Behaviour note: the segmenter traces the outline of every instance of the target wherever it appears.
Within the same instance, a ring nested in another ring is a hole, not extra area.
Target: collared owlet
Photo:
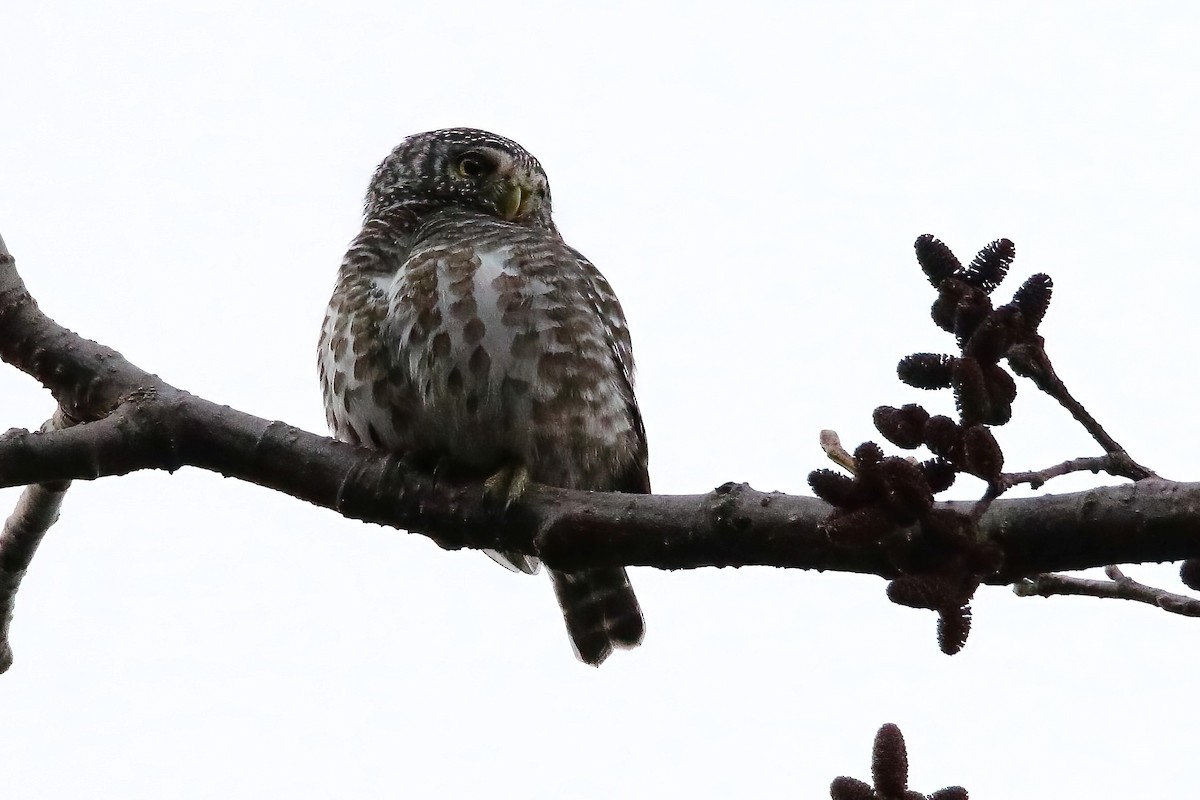
[[[648,494],[647,443],[633,388],[634,359],[623,312],[608,282],[585,257],[565,243],[553,221],[548,180],[539,162],[517,143],[485,131],[457,128],[410,135],[379,165],[366,194],[364,224],[342,262],[320,336],[318,357],[327,421],[337,439],[396,452],[424,463],[450,464],[487,480],[488,490],[514,497],[528,480],[565,488]],[[624,569],[602,568],[550,575],[575,652],[585,663],[598,665],[617,647],[635,647],[644,636],[643,616]],[[510,569],[533,574],[540,566],[535,558],[515,553],[488,552]]]

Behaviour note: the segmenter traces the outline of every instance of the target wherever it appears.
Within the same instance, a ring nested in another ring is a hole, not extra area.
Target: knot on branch
[[[743,506],[745,495],[754,491],[747,483],[728,482],[715,488],[711,494],[708,504],[708,517],[714,530],[720,534],[739,535],[745,532],[752,523],[752,519],[738,511]]]

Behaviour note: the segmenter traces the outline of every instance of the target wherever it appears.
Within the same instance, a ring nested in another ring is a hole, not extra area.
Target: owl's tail
[[[641,643],[644,635],[644,622],[640,607],[625,570],[621,568],[600,568],[568,573],[550,571],[553,585],[574,648],[579,659],[590,665],[598,666],[617,648],[632,648]]]

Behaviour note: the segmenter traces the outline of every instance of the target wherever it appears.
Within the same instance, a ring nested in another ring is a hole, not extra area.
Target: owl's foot
[[[524,465],[514,465],[501,468],[484,482],[484,496],[488,498],[503,502],[503,508],[507,510],[515,501],[519,500],[531,483],[530,473]]]

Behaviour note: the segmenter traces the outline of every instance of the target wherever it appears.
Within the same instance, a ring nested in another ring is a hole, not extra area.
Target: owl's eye
[[[476,178],[482,176],[487,170],[488,165],[482,158],[476,155],[468,154],[459,159],[456,166],[458,172],[462,177],[469,178]]]

